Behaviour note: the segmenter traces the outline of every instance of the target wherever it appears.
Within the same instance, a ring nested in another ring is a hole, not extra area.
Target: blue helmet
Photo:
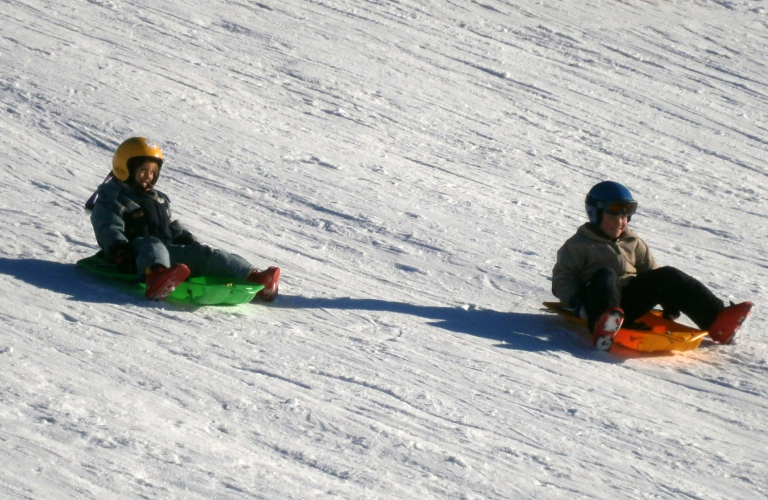
[[[608,213],[614,215],[625,214],[630,221],[637,208],[637,201],[634,200],[629,190],[621,184],[611,181],[603,181],[592,187],[586,197],[585,203],[585,207],[590,223],[598,226],[601,222],[603,213]]]

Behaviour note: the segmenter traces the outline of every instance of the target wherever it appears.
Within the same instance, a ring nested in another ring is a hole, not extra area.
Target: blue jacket
[[[192,235],[177,221],[172,220],[169,197],[154,188],[141,193],[129,184],[113,178],[99,187],[91,215],[91,221],[98,244],[109,255],[110,246],[119,241],[129,242],[137,237],[156,237],[168,246],[180,237],[193,239]]]

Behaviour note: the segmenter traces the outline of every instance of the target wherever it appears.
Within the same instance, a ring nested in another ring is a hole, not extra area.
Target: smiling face
[[[140,166],[136,170],[134,176],[135,182],[145,190],[149,188],[154,180],[156,179],[159,171],[159,167],[157,163],[148,159]]]
[[[618,239],[626,229],[628,224],[628,217],[626,214],[620,213],[616,215],[611,215],[607,213],[603,213],[599,228],[611,239]]]

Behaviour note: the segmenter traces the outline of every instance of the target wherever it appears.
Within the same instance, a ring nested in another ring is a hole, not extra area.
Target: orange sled
[[[664,318],[661,311],[653,310],[643,316],[632,324],[632,328],[622,327],[615,336],[614,342],[628,348],[646,352],[661,351],[682,351],[696,349],[700,344],[702,339],[708,332],[689,327]],[[574,324],[587,328],[587,321],[574,315],[570,309],[566,308],[559,302],[544,302],[543,304],[547,309],[556,313]]]

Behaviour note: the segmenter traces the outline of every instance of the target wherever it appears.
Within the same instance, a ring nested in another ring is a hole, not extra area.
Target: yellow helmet
[[[163,162],[163,156],[160,147],[154,143],[148,143],[146,138],[142,137],[134,137],[126,140],[118,147],[114,154],[112,163],[113,169],[113,175],[119,180],[124,182],[129,180],[131,174],[128,163],[131,158],[140,157],[144,157],[151,158],[157,162],[160,168]]]

